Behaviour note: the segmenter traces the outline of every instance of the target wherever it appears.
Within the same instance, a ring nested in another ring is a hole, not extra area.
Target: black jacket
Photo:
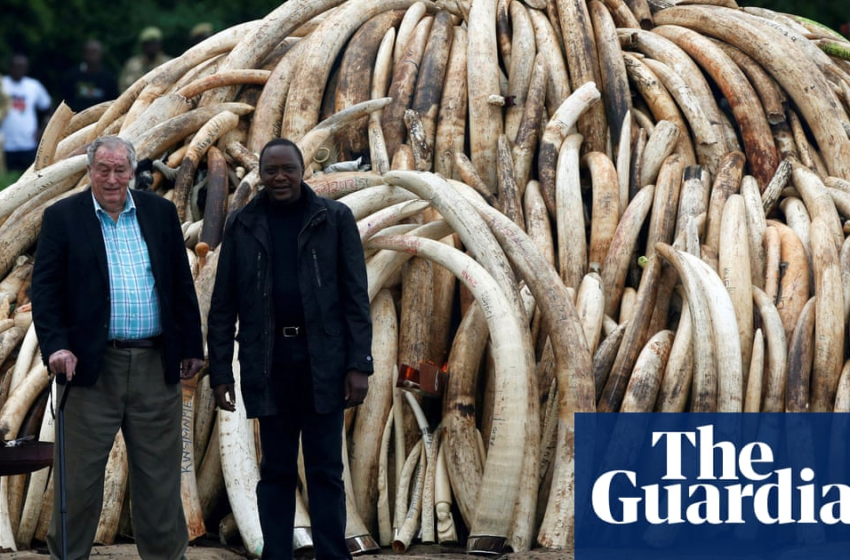
[[[320,414],[344,408],[345,373],[352,368],[365,373],[373,372],[371,352],[372,333],[365,264],[357,227],[350,209],[341,203],[318,196],[303,182],[301,195],[307,197],[304,222],[299,234],[297,271],[305,319],[306,338],[310,357],[315,407]],[[274,339],[274,309],[272,298],[271,242],[265,208],[268,203],[266,192],[262,190],[242,209],[234,213],[227,221],[218,260],[216,280],[208,320],[208,352],[210,360],[210,380],[212,386],[234,382],[232,366],[235,326],[238,318],[239,360],[243,400],[249,417],[273,415],[277,412],[270,380]]]
[[[94,384],[98,376],[107,339],[110,319],[110,289],[106,251],[99,220],[94,209],[91,190],[87,190],[49,206],[44,213],[32,278],[33,317],[44,364],[56,350],[69,349],[78,359],[74,384],[82,386]],[[132,194],[142,235],[147,245],[153,274],[160,302],[163,334],[162,354],[166,383],[179,383],[180,361],[186,358],[204,359],[199,309],[182,233],[174,204],[158,195],[134,190]]]

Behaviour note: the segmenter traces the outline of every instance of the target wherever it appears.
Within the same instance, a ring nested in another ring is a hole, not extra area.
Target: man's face
[[[101,44],[97,41],[92,40],[85,43],[83,54],[83,59],[89,67],[95,67],[99,65],[102,57],[102,49]]]
[[[303,176],[303,169],[294,147],[283,145],[269,147],[264,153],[260,167],[260,179],[272,200],[278,203],[289,204],[298,200],[301,195],[301,183]]]
[[[14,55],[10,62],[9,73],[10,77],[16,82],[21,80],[28,73],[28,58],[22,55]]]
[[[152,59],[160,52],[161,44],[159,40],[148,40],[144,42],[141,45],[143,53],[150,59]]]
[[[93,164],[88,168],[93,194],[100,205],[109,213],[120,213],[125,205],[128,187],[133,174],[126,150],[122,147],[110,149],[102,145],[95,153]]]

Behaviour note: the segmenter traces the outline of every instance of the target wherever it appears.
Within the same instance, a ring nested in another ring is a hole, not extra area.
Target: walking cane
[[[59,448],[58,454],[59,462],[60,517],[61,531],[61,560],[67,560],[67,527],[66,522],[67,512],[65,478],[65,462],[64,427],[64,409],[71,387],[70,383],[66,383],[63,392],[58,408],[58,413],[57,436]]]

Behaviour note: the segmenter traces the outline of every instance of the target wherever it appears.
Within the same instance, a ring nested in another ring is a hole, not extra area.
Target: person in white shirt
[[[0,75],[0,125],[7,114],[9,107],[9,98],[2,86],[3,75]],[[7,173],[5,159],[3,152],[4,139],[2,131],[0,129],[0,175]]]
[[[51,98],[45,88],[38,80],[28,77],[29,61],[25,55],[17,54],[11,57],[8,76],[2,78],[2,88],[10,99],[10,107],[0,129],[5,139],[4,148],[6,163],[9,170],[24,171],[32,164],[35,159],[40,129],[40,113],[45,113],[51,108]]]

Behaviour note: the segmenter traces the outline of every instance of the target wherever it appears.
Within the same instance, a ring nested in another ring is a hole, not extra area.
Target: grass
[[[0,190],[2,190],[6,187],[17,181],[21,173],[13,172],[6,172],[1,174],[0,175]]]

